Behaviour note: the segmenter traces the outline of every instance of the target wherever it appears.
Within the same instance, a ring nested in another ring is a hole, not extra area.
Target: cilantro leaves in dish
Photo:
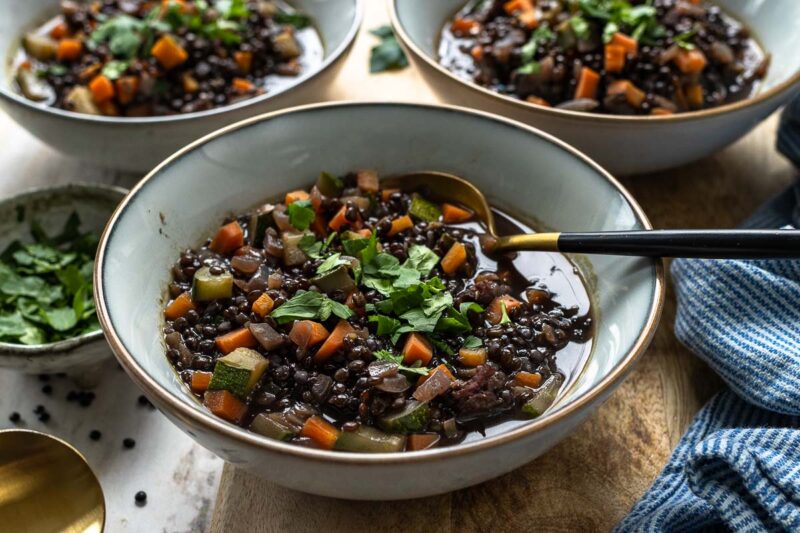
[[[373,353],[376,359],[395,363],[399,366],[399,371],[406,373],[425,376],[429,373],[429,369],[422,366],[406,366],[402,364],[403,360],[403,355],[396,355],[386,350],[379,350]]]
[[[397,70],[402,69],[408,66],[408,60],[393,32],[390,26],[382,26],[374,29],[370,32],[382,41],[371,49],[370,62],[370,73],[378,73],[390,70]]]
[[[40,344],[67,339],[99,329],[92,294],[92,268],[98,240],[94,234],[80,232],[81,221],[74,212],[68,219],[63,230],[59,235],[50,237],[37,222],[32,222],[30,232],[35,242],[25,243],[14,241],[0,256],[0,340],[20,344]]]
[[[280,324],[285,324],[297,320],[314,320],[325,321],[332,315],[345,319],[352,317],[352,311],[346,306],[327,297],[319,292],[307,291],[299,291],[290,299],[272,312],[270,316]]]
[[[309,228],[316,216],[315,212],[311,206],[310,200],[298,200],[287,206],[287,212],[290,224],[299,230],[303,231]]]

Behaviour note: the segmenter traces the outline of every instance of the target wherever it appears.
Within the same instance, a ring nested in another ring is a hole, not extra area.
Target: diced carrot
[[[473,217],[472,211],[449,203],[442,204],[443,222],[450,224],[466,222]]]
[[[249,81],[243,78],[235,78],[232,80],[232,84],[234,91],[240,94],[246,94],[251,92],[255,89],[255,85]]]
[[[233,221],[221,227],[208,247],[213,251],[222,254],[228,254],[232,253],[239,248],[244,245],[244,234],[243,230],[237,221]]]
[[[616,45],[622,46],[626,51],[627,55],[633,58],[637,57],[638,53],[638,42],[633,38],[621,32],[616,32],[612,37],[610,43]]]
[[[186,0],[162,0],[162,17],[171,5],[180,5],[180,12],[184,14],[192,12],[194,10],[194,6],[191,6],[186,3]]]
[[[115,95],[115,90],[114,85],[110,79],[103,75],[99,75],[92,79],[92,80],[89,84],[89,88],[96,103],[101,103],[112,99]]]
[[[314,185],[311,190],[309,196],[311,203],[312,208],[315,212],[319,213],[322,205],[323,200],[323,196],[320,191],[318,187]]]
[[[212,377],[212,372],[197,371],[193,371],[191,378],[191,390],[196,393],[202,393],[207,391],[210,382]]]
[[[216,338],[215,341],[216,346],[225,354],[227,354],[240,347],[251,348],[257,346],[258,342],[251,332],[249,328],[245,327],[240,329],[232,331]]]
[[[310,194],[303,190],[296,190],[290,192],[286,194],[285,199],[285,203],[287,206],[297,201],[302,200],[310,200]]]
[[[379,189],[379,180],[377,172],[373,170],[361,170],[357,172],[357,186],[362,192],[369,193],[376,193]]]
[[[447,375],[450,380],[454,382],[455,378],[449,368],[445,364],[441,364],[436,367],[432,369],[425,375],[419,378],[416,384],[417,388],[431,377],[437,372],[442,372]]]
[[[390,198],[391,195],[396,192],[401,192],[401,190],[396,188],[388,188],[390,189],[385,189],[381,191],[381,198],[383,202],[388,202]]]
[[[69,35],[69,29],[68,25],[64,22],[60,22],[54,26],[51,30],[50,35],[53,39],[58,40],[65,38]]]
[[[78,59],[82,53],[83,49],[82,41],[72,38],[66,38],[59,41],[57,51],[57,59],[60,61],[72,61]]]
[[[624,94],[628,103],[635,108],[640,108],[646,97],[645,92],[636,87],[633,83],[628,80],[617,80],[608,86],[607,93],[611,95],[620,94]]]
[[[589,67],[582,67],[576,89],[575,98],[583,98],[596,99],[600,75]]]
[[[213,391],[207,391],[204,396],[204,404],[213,414],[230,422],[237,423],[242,419],[247,410],[246,405],[227,390],[215,390]]]
[[[165,317],[169,320],[174,320],[184,316],[191,310],[195,308],[193,301],[189,292],[185,292],[181,294],[170,303],[165,310]]]
[[[320,417],[315,415],[309,418],[303,426],[300,432],[301,436],[309,438],[322,448],[329,450],[333,449],[335,444],[339,437],[341,432],[335,427]]]
[[[506,312],[509,316],[514,309],[522,305],[520,301],[508,295],[503,295],[495,298],[487,308],[486,317],[489,322],[493,324],[498,324],[502,319],[502,313],[503,305],[505,305]]]
[[[405,342],[402,352],[404,357],[403,360],[404,364],[411,365],[417,361],[421,362],[422,366],[426,366],[433,357],[433,349],[430,343],[422,334],[416,333],[409,333]]]
[[[169,70],[182,64],[188,59],[188,54],[186,50],[169,35],[164,35],[155,43],[151,50],[151,54],[165,69]]]
[[[340,210],[336,214],[330,221],[328,224],[329,228],[336,232],[340,231],[343,226],[348,225],[353,229],[357,231],[357,230],[361,229],[362,225],[360,218],[354,222],[350,222],[346,217],[346,206],[342,206]]]
[[[391,223],[391,228],[388,234],[389,237],[393,236],[399,233],[407,230],[413,228],[414,224],[410,216],[408,215],[404,215],[395,219]]]
[[[540,97],[539,97],[531,95],[526,98],[526,101],[533,104],[542,106],[546,107],[550,107],[550,105],[548,101]]]
[[[289,334],[289,339],[298,346],[305,349],[321,343],[329,336],[329,332],[322,324],[309,320],[303,320],[295,322]]]
[[[235,51],[234,54],[234,60],[239,68],[243,73],[249,73],[252,67],[252,62],[253,56],[252,52],[246,51]]]
[[[608,44],[605,45],[604,58],[604,67],[607,72],[620,72],[624,69],[626,60],[626,50],[622,45]]]
[[[518,384],[522,386],[534,388],[538,388],[541,384],[542,378],[541,374],[537,373],[533,373],[522,371],[516,374],[514,381]]]
[[[451,25],[451,31],[458,36],[474,35],[480,32],[480,23],[476,20],[461,18],[456,18]]]
[[[668,109],[661,107],[656,107],[651,110],[651,115],[660,116],[674,115],[674,112]]]
[[[414,434],[408,435],[406,443],[406,451],[418,451],[428,449],[437,444],[442,437],[436,433],[422,433],[420,434]]]
[[[351,333],[355,333],[355,329],[350,324],[347,320],[340,320],[331,333],[320,347],[314,357],[315,363],[321,363],[328,359],[344,346],[344,340],[347,335]]]
[[[470,49],[470,54],[474,60],[479,61],[483,58],[484,54],[484,50],[482,46],[478,45],[475,46]]]
[[[355,232],[364,238],[370,238],[372,233],[372,230],[366,228],[359,230]]]
[[[474,349],[464,348],[460,348],[458,358],[459,362],[465,366],[472,367],[476,367],[486,363],[487,359],[487,352],[486,348],[478,348]]]
[[[311,225],[310,228],[314,233],[321,237],[326,237],[328,233],[327,230],[327,226],[326,222],[324,218],[321,214],[317,213],[314,220]]]
[[[139,84],[139,78],[136,76],[121,76],[115,83],[117,99],[121,104],[125,105],[133,101],[138,90]]]
[[[707,60],[705,55],[701,50],[694,48],[696,49],[688,50],[681,49],[675,57],[674,61],[680,70],[686,74],[691,74],[700,72],[704,70],[707,64]]]
[[[538,18],[536,13],[533,9],[528,11],[524,11],[517,14],[517,18],[522,25],[528,29],[535,29],[538,25]]]
[[[511,0],[503,4],[503,8],[508,14],[512,15],[519,12],[524,12],[533,11],[533,5],[531,0]]]
[[[702,86],[698,83],[694,83],[687,87],[685,91],[688,103],[693,109],[698,109],[703,107],[704,99],[704,91]]]
[[[467,260],[467,253],[465,245],[460,242],[456,242],[451,247],[441,261],[441,265],[442,269],[446,274],[451,275],[455,274],[458,270]]]
[[[26,59],[20,63],[20,67],[21,69],[30,70],[32,66],[32,62],[30,60]]]
[[[254,301],[252,305],[252,311],[263,318],[267,316],[272,310],[274,306],[274,300],[266,293],[264,293]]]

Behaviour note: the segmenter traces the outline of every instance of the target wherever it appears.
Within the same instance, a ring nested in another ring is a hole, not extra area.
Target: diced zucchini
[[[417,194],[414,194],[412,198],[412,202],[408,212],[412,216],[423,221],[430,222],[437,221],[442,214],[440,207]]]
[[[346,293],[350,292],[356,288],[353,278],[350,276],[348,266],[342,265],[334,270],[323,275],[314,278],[310,281],[321,289],[320,290],[326,293],[330,293],[340,289]]]
[[[276,440],[285,441],[290,440],[295,434],[286,426],[271,418],[267,414],[263,413],[255,417],[249,428],[251,431]]]
[[[193,301],[207,301],[231,298],[233,289],[233,275],[229,272],[225,272],[220,275],[215,275],[211,274],[209,267],[204,267],[196,271],[193,279],[192,292],[192,297]]]
[[[350,196],[344,196],[339,199],[344,204],[351,203],[359,209],[363,211],[367,211],[370,207],[370,200],[368,197],[359,195],[354,195]]]
[[[322,195],[333,197],[338,197],[342,192],[344,188],[344,183],[338,178],[327,172],[322,172],[317,180],[316,185]]]
[[[339,450],[352,452],[375,453],[400,452],[404,450],[406,437],[399,435],[390,435],[371,427],[361,425],[356,431],[343,431],[337,440],[334,449]]]
[[[284,247],[284,262],[286,266],[296,266],[304,263],[307,258],[305,254],[299,246],[300,242],[305,235],[302,233],[294,233],[284,232],[282,235],[282,239]]]
[[[58,48],[58,43],[53,39],[48,36],[32,33],[28,33],[23,38],[23,47],[27,54],[38,60],[45,61],[51,60],[56,57]]]
[[[81,86],[76,86],[68,92],[64,99],[65,103],[74,111],[78,113],[97,115],[101,115],[102,113],[94,101],[91,91],[87,87]]]
[[[554,403],[562,381],[559,376],[554,374],[547,379],[539,388],[534,391],[534,396],[523,405],[521,410],[523,414],[530,418],[535,418],[540,416]]]
[[[253,212],[250,218],[249,231],[249,236],[251,245],[260,247],[263,243],[266,231],[270,227],[275,227],[275,221],[272,215],[274,209],[274,205],[268,204],[259,208]]]
[[[209,390],[227,390],[241,398],[245,398],[252,390],[267,368],[269,361],[256,351],[248,348],[238,348],[227,355],[217,360],[209,386]]]
[[[430,411],[427,403],[412,400],[408,402],[404,408],[399,412],[382,417],[378,419],[378,425],[384,430],[390,433],[398,433],[403,434],[419,432],[425,429],[429,420]]]

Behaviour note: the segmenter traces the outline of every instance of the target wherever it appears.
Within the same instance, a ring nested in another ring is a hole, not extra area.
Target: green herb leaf
[[[474,336],[468,336],[465,340],[463,344],[463,348],[468,349],[475,349],[479,348],[483,346],[483,340]]]
[[[368,321],[377,324],[376,334],[380,336],[393,336],[397,330],[401,327],[401,322],[398,320],[388,316],[379,314],[369,316]]]
[[[325,321],[332,315],[345,319],[352,317],[352,311],[346,306],[329,298],[321,293],[310,291],[299,291],[296,295],[279,307],[273,310],[270,316],[280,324],[285,324],[297,320],[307,319]]]
[[[673,39],[674,43],[680,47],[686,50],[691,50],[695,49],[695,45],[691,41],[698,31],[698,27],[696,26],[690,30],[677,35]]]
[[[502,313],[500,322],[498,323],[501,325],[512,322],[507,312],[507,310],[506,305],[504,301],[501,301],[501,309]]]
[[[340,253],[335,253],[330,256],[321,263],[317,269],[316,274],[318,276],[322,276],[335,270],[341,266],[344,265],[350,266],[351,263],[347,260],[343,259],[342,258]]]
[[[403,359],[403,355],[396,355],[386,350],[379,350],[372,353],[377,360],[394,362],[399,366],[399,371],[402,372],[417,375],[428,375],[428,369],[421,366],[409,367],[402,364]]]
[[[384,25],[373,29],[369,31],[371,34],[381,39],[389,38],[394,36],[393,29],[388,25]]]
[[[283,11],[278,11],[273,17],[274,21],[280,24],[285,24],[293,26],[299,29],[305,28],[311,25],[311,18],[307,15],[296,12],[291,13]]]
[[[520,50],[520,58],[523,64],[526,64],[533,61],[539,46],[555,38],[555,35],[546,22],[545,22],[534,31],[529,40]]]
[[[290,224],[299,230],[304,231],[309,228],[316,216],[315,212],[311,206],[310,200],[297,200],[289,205],[286,210],[288,215]]]
[[[381,43],[371,48],[370,63],[370,73],[377,73],[389,70],[395,70],[404,68],[408,66],[408,60],[400,45],[391,29],[385,26],[373,30],[375,35],[381,38]]]
[[[403,263],[403,267],[417,271],[423,277],[427,277],[440,260],[438,255],[432,250],[426,246],[422,245],[413,245],[409,248],[408,255],[408,259]]]
[[[119,78],[128,69],[130,65],[129,61],[116,60],[112,60],[105,64],[102,70],[102,74],[106,77],[111,80],[115,80]]]
[[[585,40],[589,39],[591,35],[591,32],[589,24],[586,19],[585,19],[579,15],[575,15],[569,19],[570,25],[574,34],[578,39]]]
[[[63,307],[50,310],[42,310],[43,315],[51,327],[58,332],[64,332],[73,328],[78,323],[78,318],[73,308],[71,307]]]

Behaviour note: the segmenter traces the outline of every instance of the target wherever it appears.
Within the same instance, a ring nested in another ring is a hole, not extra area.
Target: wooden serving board
[[[212,524],[212,531],[225,533],[351,531],[527,531],[531,529],[557,531],[604,531],[613,527],[650,485],[696,412],[722,384],[715,374],[683,347],[674,336],[675,299],[670,286],[663,319],[652,346],[617,392],[580,428],[545,455],[522,468],[493,481],[442,496],[402,502],[352,502],[309,495],[284,489],[227,464],[224,469]],[[699,163],[666,172],[623,180],[658,228],[732,228],[769,197],[791,184],[792,167],[773,150],[778,117],[773,117],[746,138],[718,154]],[[345,68],[327,96],[331,99],[437,101],[412,68],[392,74],[368,74],[368,51],[376,41],[367,31],[388,22],[383,2],[369,1],[364,27]]]

